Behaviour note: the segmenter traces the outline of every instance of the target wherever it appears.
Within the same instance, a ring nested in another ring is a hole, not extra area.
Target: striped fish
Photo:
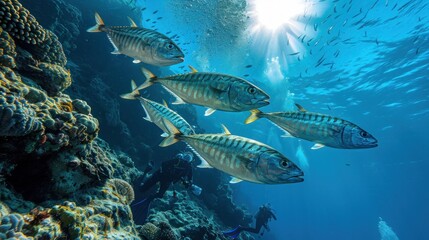
[[[261,107],[269,104],[269,96],[263,91],[256,86],[245,80],[240,78],[228,75],[216,73],[209,73],[197,72],[194,68],[190,66],[192,73],[175,75],[161,78],[157,77],[148,70],[143,68],[142,70],[147,80],[137,89],[143,89],[150,86],[155,83],[161,83],[164,88],[177,98],[173,104],[178,104],[189,103],[198,105],[208,107],[205,116],[212,114],[215,110],[219,110],[235,112],[244,111]]]
[[[123,54],[128,56],[134,58],[133,63],[138,63],[142,62],[157,66],[167,66],[183,62],[184,60],[184,55],[180,48],[168,37],[160,33],[153,30],[138,27],[133,20],[129,18],[131,26],[106,26],[98,13],[95,13],[96,25],[88,29],[87,32],[106,32],[109,39],[115,49],[111,54]]]
[[[236,183],[244,180],[256,183],[269,184],[295,183],[303,181],[303,172],[291,161],[274,149],[264,144],[251,139],[233,135],[224,127],[225,134],[203,134],[185,135],[178,130],[172,123],[165,119],[162,120],[165,125],[169,135],[160,145],[162,147],[168,146],[176,142],[181,140],[186,142],[202,160],[200,167],[213,167],[233,176],[230,183]]]
[[[177,113],[169,108],[164,100],[164,105],[158,103],[145,98],[141,97],[137,89],[135,82],[132,80],[131,82],[132,92],[133,93],[120,95],[122,98],[131,100],[135,99],[139,100],[144,111],[146,116],[145,115],[144,119],[155,124],[165,132],[161,136],[165,137],[167,130],[162,122],[162,119],[166,119],[169,121],[185,135],[196,134],[190,124]]]
[[[296,104],[300,111],[264,113],[259,110],[251,110],[251,114],[245,121],[246,124],[250,123],[260,118],[266,118],[285,131],[286,131],[286,135],[283,137],[289,137],[290,135],[310,141],[317,142],[311,149],[318,149],[324,146],[327,146],[335,148],[354,149],[363,148],[371,148],[377,146],[377,140],[370,134],[358,126],[352,123],[342,119],[322,114],[307,112],[303,107],[298,104]]]

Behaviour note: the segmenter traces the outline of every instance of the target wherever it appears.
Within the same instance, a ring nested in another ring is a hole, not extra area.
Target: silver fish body
[[[167,132],[167,130],[162,122],[164,118],[168,120],[185,135],[195,134],[194,130],[188,122],[184,119],[177,113],[169,108],[163,105],[158,103],[142,97],[138,97],[139,100],[146,114],[145,120],[152,122],[155,124],[165,132]]]
[[[233,112],[244,111],[265,106],[269,104],[269,96],[262,90],[246,80],[233,76],[216,73],[195,72],[158,78],[143,68],[147,81],[137,89],[143,89],[154,83],[158,82],[180,100],[175,103],[180,101],[207,107],[214,110],[230,111]]]
[[[256,183],[269,184],[295,183],[303,181],[303,172],[291,161],[274,149],[264,144],[251,139],[246,138],[229,134],[229,132],[224,134],[204,134],[184,135],[179,132],[171,131],[171,126],[164,121],[164,123],[169,131],[170,137],[166,138],[159,146],[167,146],[179,140],[185,141],[198,155],[212,167],[227,173],[236,178]]]
[[[87,30],[89,32],[106,32],[109,39],[115,48],[112,54],[123,54],[128,56],[134,58],[134,63],[144,62],[145,63],[157,66],[167,66],[183,62],[184,60],[184,55],[180,48],[168,37],[154,30],[137,27],[131,19],[132,26],[105,26],[100,16],[96,14],[97,25]]]
[[[257,118],[266,118],[293,136],[327,146],[337,148],[349,149],[362,148],[371,148],[377,146],[377,140],[370,134],[355,124],[345,120],[327,115],[303,111],[283,112],[263,113],[258,110],[252,110],[252,114],[257,115]],[[248,117],[247,123],[252,122]]]

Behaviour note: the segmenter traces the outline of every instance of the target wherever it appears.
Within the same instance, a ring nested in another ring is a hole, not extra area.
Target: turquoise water
[[[285,27],[275,32],[268,30],[251,31],[257,21],[250,13],[252,2],[244,6],[238,1],[163,1],[156,3],[152,1],[140,1],[141,5],[147,8],[143,13],[143,26],[147,27],[145,19],[163,16],[162,20],[153,25],[162,33],[171,32],[180,36],[179,44],[186,52],[186,63],[170,67],[173,72],[189,71],[183,65],[189,64],[200,70],[221,72],[245,77],[268,92],[272,98],[270,106],[261,109],[266,112],[292,110],[294,101],[311,111],[323,113],[347,119],[361,126],[380,140],[377,148],[357,150],[348,150],[325,148],[314,151],[309,149],[313,144],[305,140],[281,138],[282,132],[266,120],[260,120],[250,125],[242,124],[248,113],[235,113],[217,112],[208,117],[203,117],[204,108],[197,107],[199,125],[209,132],[221,132],[220,124],[225,123],[232,133],[255,139],[268,144],[279,150],[300,166],[305,171],[305,182],[297,184],[271,186],[243,182],[233,186],[235,199],[255,213],[262,203],[270,202],[278,215],[278,221],[270,222],[271,232],[264,234],[264,239],[380,239],[378,225],[379,217],[383,218],[400,239],[425,239],[429,237],[427,226],[429,218],[427,186],[429,118],[429,50],[429,32],[428,1],[304,1],[306,15],[293,16],[294,27]],[[241,14],[251,16],[243,21]]]

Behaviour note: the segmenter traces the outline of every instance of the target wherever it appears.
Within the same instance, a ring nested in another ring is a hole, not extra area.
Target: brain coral
[[[135,196],[133,188],[129,183],[121,179],[114,178],[116,179],[111,179],[110,182],[112,183],[116,190],[119,195],[125,196],[127,204],[129,204],[134,200]]]

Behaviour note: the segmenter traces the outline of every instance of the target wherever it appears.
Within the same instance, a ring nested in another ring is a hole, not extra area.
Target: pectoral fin
[[[141,62],[140,60],[136,59],[135,60],[134,58],[133,63],[137,64]]]
[[[229,182],[229,183],[234,184],[238,183],[244,180],[235,177],[231,177],[230,181]]]
[[[312,150],[316,150],[324,147],[325,145],[318,143],[317,143],[311,147]]]
[[[201,161],[201,163],[196,167],[201,168],[213,168],[207,161],[200,156],[199,157]]]
[[[208,116],[212,114],[216,111],[216,109],[208,108],[205,112],[204,116]]]

